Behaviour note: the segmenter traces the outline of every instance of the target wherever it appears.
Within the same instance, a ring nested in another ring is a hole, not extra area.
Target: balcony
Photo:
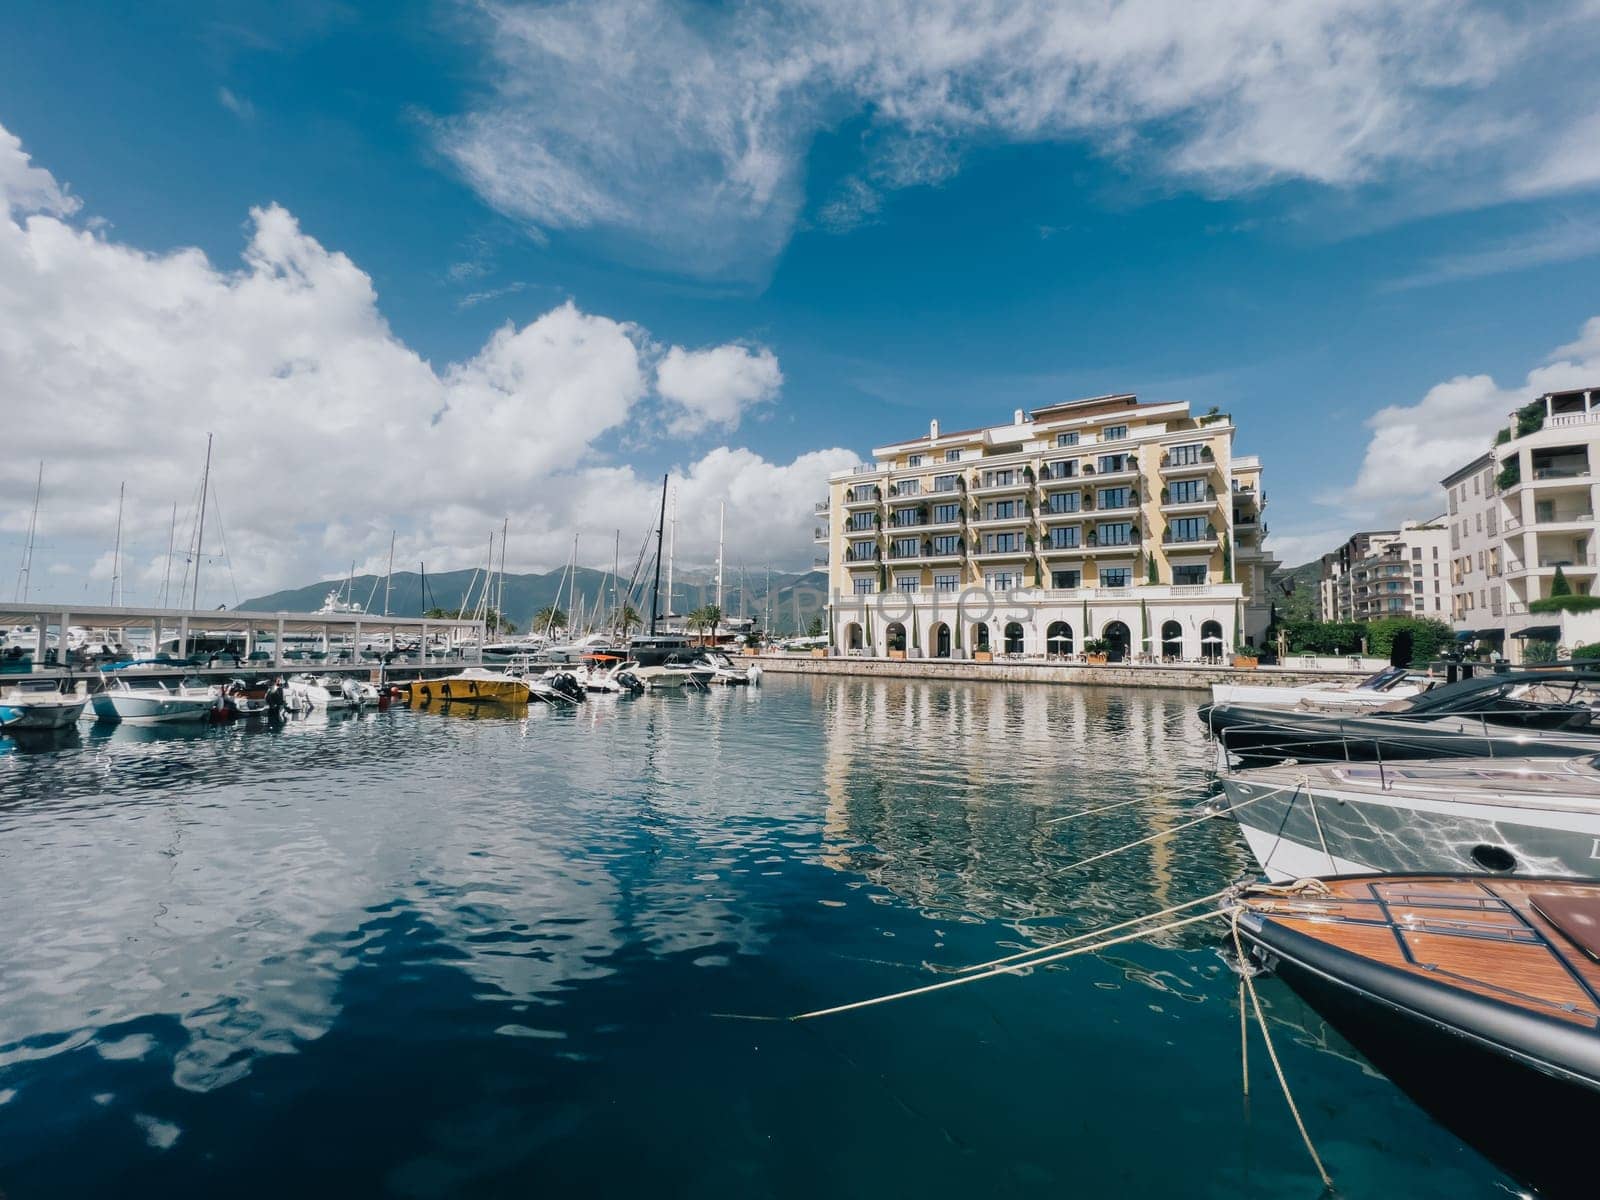
[[[1086,464],[1080,477],[1080,482],[1095,484],[1107,484],[1134,480],[1140,478],[1140,470],[1137,460],[1133,459],[1123,468],[1106,471],[1101,471],[1093,464]]]
[[[863,553],[853,548],[846,550],[841,561],[847,564],[858,564],[862,565],[875,564],[882,560],[881,551],[876,547],[872,547]]]
[[[1169,454],[1164,454],[1161,458],[1159,468],[1162,477],[1180,477],[1188,475],[1204,474],[1213,470],[1216,465],[1213,454],[1203,454],[1192,461],[1174,462]]]
[[[1215,508],[1218,502],[1216,489],[1208,486],[1201,497],[1192,499],[1174,499],[1170,489],[1164,487],[1161,492],[1160,508],[1162,512],[1178,515],[1187,514],[1204,514]]]
[[[818,517],[827,517],[830,513],[830,502],[826,500],[814,503],[814,515]]]
[[[988,529],[1031,524],[1035,515],[1030,507],[1019,507],[1011,516],[982,516],[971,518],[968,524],[975,529]]]
[[[1008,560],[1018,560],[1028,558],[1035,554],[1031,544],[1023,544],[1014,549],[1001,550],[975,549],[971,555],[973,560],[981,562]]]
[[[869,487],[860,487],[849,489],[845,492],[843,505],[847,510],[874,507],[882,501],[882,489],[876,486]]]
[[[813,543],[826,545],[830,540],[830,532],[828,528],[824,527],[815,527],[813,533]]]
[[[1079,557],[1088,553],[1091,548],[1081,542],[1075,545],[1057,544],[1047,541],[1042,544],[1040,553],[1045,559]]]
[[[1170,530],[1164,532],[1162,539],[1163,550],[1171,552],[1214,550],[1221,544],[1217,533],[1214,529],[1208,534],[1197,538],[1182,540],[1174,538]]]
[[[969,488],[969,494],[976,497],[1001,495],[1009,493],[1018,493],[1031,490],[1035,485],[1035,481],[1031,474],[1018,471],[1012,473],[1010,482],[1001,483],[997,482],[984,483],[981,478]]]
[[[829,566],[830,560],[828,555],[824,554],[813,558],[813,568],[818,570],[825,569]]]

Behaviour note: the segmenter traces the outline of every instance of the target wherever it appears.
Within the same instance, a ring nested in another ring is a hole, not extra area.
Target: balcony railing
[[[813,562],[814,569],[824,569],[828,567],[830,561],[828,556],[826,554],[814,557]]]
[[[824,527],[815,527],[813,533],[813,542],[819,544],[826,544],[830,539],[830,533],[828,529]]]
[[[814,503],[814,515],[821,517],[829,515],[830,511],[830,502],[826,500]]]
[[[848,563],[864,563],[881,561],[881,553],[878,548],[874,547],[865,552],[858,551],[852,548],[845,553],[843,560]]]

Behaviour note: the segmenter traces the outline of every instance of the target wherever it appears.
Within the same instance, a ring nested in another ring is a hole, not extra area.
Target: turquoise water
[[[935,971],[1213,892],[1248,866],[1238,832],[1218,820],[1081,869],[1078,860],[1183,821],[1210,764],[1191,695],[772,677],[760,689],[616,699],[510,716],[406,711],[294,722],[279,730],[146,731],[89,727],[60,750],[27,754],[0,740],[0,1181],[7,1199],[112,1195],[213,1196],[1143,1196],[1312,1198],[1320,1190],[1256,1042],[1252,1101],[1241,1100],[1235,981],[1218,958],[1219,925],[905,1002],[800,1024],[762,1020],[941,979]],[[1504,1197],[1504,1180],[1373,1073],[1286,990],[1264,984],[1285,1066],[1318,1145],[1344,1197]],[[1052,817],[1135,796],[1145,803],[1052,826]]]

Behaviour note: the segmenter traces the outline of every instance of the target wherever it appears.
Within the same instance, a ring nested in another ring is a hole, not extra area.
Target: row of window
[[[984,577],[985,586],[991,591],[1002,592],[1024,587],[1022,574],[1011,571],[987,572]],[[1099,586],[1107,588],[1125,588],[1133,585],[1132,568],[1102,568],[1098,574]],[[1057,590],[1074,590],[1082,587],[1082,571],[1078,569],[1064,569],[1051,572],[1050,587]],[[1201,585],[1207,582],[1205,565],[1175,567],[1173,581],[1177,585]],[[936,593],[955,593],[961,589],[960,576],[955,573],[935,573],[932,577],[932,591]],[[895,591],[904,594],[918,594],[923,590],[919,575],[903,575],[895,577]],[[876,580],[868,575],[853,580],[854,595],[870,595],[876,592]]]

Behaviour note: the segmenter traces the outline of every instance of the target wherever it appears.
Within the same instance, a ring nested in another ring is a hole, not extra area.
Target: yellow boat
[[[473,703],[488,702],[512,705],[519,704],[526,705],[530,699],[530,689],[523,681],[482,668],[469,668],[454,675],[435,679],[413,681],[409,686],[410,703]]]

